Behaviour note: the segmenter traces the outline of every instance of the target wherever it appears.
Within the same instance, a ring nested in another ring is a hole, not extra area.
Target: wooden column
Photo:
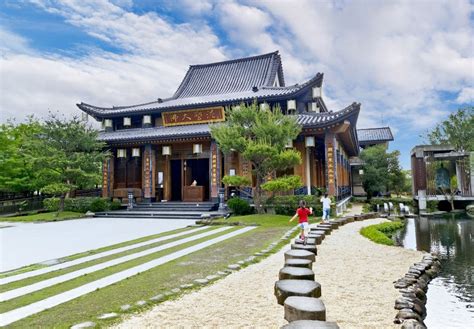
[[[102,188],[102,197],[107,198],[112,198],[113,196],[114,180],[114,161],[115,161],[113,157],[107,157],[103,162],[102,171],[103,175]]]
[[[153,198],[155,198],[155,175],[156,169],[155,152],[152,148],[151,143],[144,146],[142,166],[143,170],[142,181],[142,186],[144,198],[148,201],[152,201]]]
[[[335,134],[332,132],[326,132],[325,137],[325,143],[326,165],[327,189],[328,194],[332,196],[337,196],[337,188],[336,177],[335,173],[337,173],[336,153],[335,150],[336,143]]]
[[[217,202],[218,200],[218,196],[219,188],[221,184],[221,179],[220,175],[221,171],[221,154],[217,144],[215,141],[212,141],[210,147],[210,160],[209,158],[210,164],[210,197],[212,201]]]

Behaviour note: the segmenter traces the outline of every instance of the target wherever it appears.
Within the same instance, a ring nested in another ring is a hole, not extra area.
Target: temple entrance
[[[209,200],[209,159],[204,159],[170,160],[171,196],[171,201],[181,201],[200,202]],[[195,180],[196,182],[195,186],[192,185]]]
[[[182,160],[170,160],[171,178],[171,201],[181,201],[182,199]]]

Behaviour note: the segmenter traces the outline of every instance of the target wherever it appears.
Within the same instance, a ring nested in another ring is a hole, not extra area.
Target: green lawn
[[[86,321],[94,321],[100,326],[105,326],[119,320],[96,320],[97,316],[103,313],[112,312],[122,313],[119,306],[129,303],[133,307],[125,313],[140,311],[147,308],[152,304],[142,307],[134,306],[137,301],[146,300],[158,294],[166,293],[182,284],[192,283],[194,279],[206,277],[226,268],[230,264],[244,259],[257,252],[267,248],[271,242],[279,242],[278,248],[288,242],[278,240],[295,223],[288,224],[289,216],[267,215],[252,215],[240,217],[231,217],[233,222],[238,221],[243,224],[256,224],[261,226],[253,230],[149,270],[115,284],[14,323],[8,327],[15,328],[33,328],[42,327],[67,328],[76,323]],[[87,282],[159,256],[186,247],[185,244],[144,258],[91,274],[46,289],[41,292],[47,296],[71,288],[82,282]],[[15,305],[23,305],[34,300],[38,300],[39,294],[33,294],[2,303],[2,311],[10,309]],[[178,294],[174,294],[165,298],[175,298]],[[189,244],[198,244],[198,240]],[[223,234],[230,232],[226,230]]]
[[[13,222],[36,222],[41,221],[39,222],[57,221],[80,218],[86,216],[82,213],[73,212],[67,211],[62,212],[54,212],[42,213],[31,215],[20,216],[8,217],[0,217],[0,221]]]

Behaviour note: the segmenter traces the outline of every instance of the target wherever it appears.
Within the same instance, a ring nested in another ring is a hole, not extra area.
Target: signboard
[[[171,112],[166,112],[162,113],[163,122],[163,126],[171,126],[193,124],[205,123],[220,122],[225,121],[225,113],[223,107],[215,107],[211,108],[208,108],[191,110],[187,110]]]
[[[328,182],[329,184],[333,184],[334,182],[334,157],[333,148],[332,144],[329,144],[328,142],[327,151],[327,158],[328,178]]]

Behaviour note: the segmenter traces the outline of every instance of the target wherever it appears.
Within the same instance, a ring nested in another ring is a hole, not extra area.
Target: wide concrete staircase
[[[211,202],[154,202],[150,203],[139,203],[129,210],[126,209],[122,210],[108,211],[96,213],[94,217],[118,217],[122,218],[126,217],[143,218],[183,219],[198,220],[203,217],[216,217],[220,216],[217,212],[218,204]]]

